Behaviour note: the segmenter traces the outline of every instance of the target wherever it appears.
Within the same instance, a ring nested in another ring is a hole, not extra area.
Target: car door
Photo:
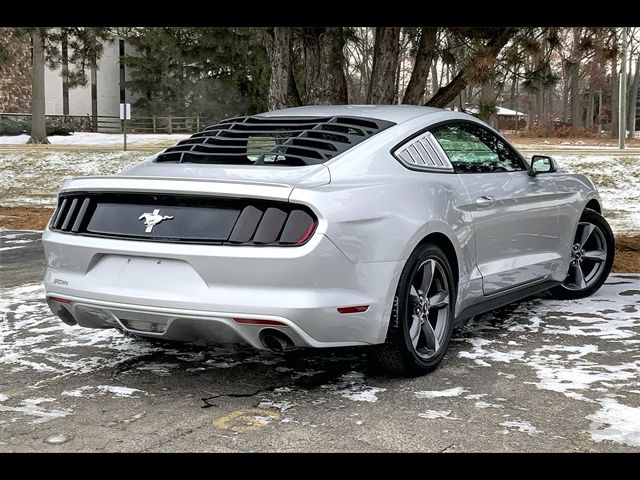
[[[483,280],[483,293],[489,295],[543,279],[550,273],[551,265],[559,259],[560,239],[558,232],[558,211],[556,190],[553,182],[544,176],[530,176],[524,160],[509,144],[489,129],[474,122],[457,121],[439,125],[431,131],[451,162],[470,198],[470,204],[461,207],[471,212],[474,227],[477,265]]]

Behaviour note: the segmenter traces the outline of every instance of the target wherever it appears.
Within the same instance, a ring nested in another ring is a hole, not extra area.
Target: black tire
[[[377,364],[390,374],[412,377],[422,375],[434,370],[441,362],[446,352],[452,334],[457,287],[454,283],[454,277],[447,257],[439,247],[431,244],[422,244],[414,251],[408,260],[401,275],[397,289],[391,318],[385,343],[375,347],[373,353]],[[413,321],[408,314],[410,307],[410,293],[415,272],[428,260],[434,260],[439,263],[446,278],[449,297],[449,306],[446,317],[447,323],[442,328],[441,332],[443,336],[433,356],[429,358],[424,358],[418,354],[412,343],[409,330]]]
[[[548,292],[551,297],[557,299],[578,299],[590,296],[600,289],[606,280],[612,268],[615,254],[615,239],[612,231],[606,219],[596,211],[589,209],[585,209],[580,219],[577,231],[574,237],[574,245],[577,241],[580,224],[585,223],[589,223],[597,227],[602,234],[602,240],[606,246],[606,258],[602,263],[601,270],[598,271],[597,278],[594,277],[592,282],[587,285],[583,288],[578,288],[574,285],[570,286],[569,280],[575,267],[570,266],[565,283],[552,288]]]

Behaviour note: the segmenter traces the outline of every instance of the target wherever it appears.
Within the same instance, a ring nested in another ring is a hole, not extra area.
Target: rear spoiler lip
[[[242,181],[231,181],[176,177],[140,176],[116,176],[97,176],[75,177],[68,180],[61,186],[60,193],[76,191],[99,192],[113,192],[173,194],[191,194],[230,197],[261,198],[287,201],[294,187],[286,184]]]

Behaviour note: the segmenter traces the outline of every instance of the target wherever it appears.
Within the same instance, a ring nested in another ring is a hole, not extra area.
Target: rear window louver
[[[163,163],[188,163],[303,166],[323,163],[394,124],[388,121],[357,117],[338,116],[332,117],[270,117],[249,116],[227,119],[209,127],[159,154],[155,161]]]

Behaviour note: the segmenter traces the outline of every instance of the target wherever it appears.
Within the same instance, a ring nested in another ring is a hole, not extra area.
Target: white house
[[[119,105],[124,97],[128,103],[133,103],[139,97],[133,94],[121,84],[121,50],[126,48],[127,54],[131,53],[131,46],[122,40],[114,39],[114,42],[105,42],[103,53],[98,62],[95,83],[96,92],[95,99],[97,116],[119,116]],[[68,89],[68,112],[64,111],[64,101],[62,67],[54,69],[45,68],[45,81],[46,115],[67,115],[92,116],[92,86],[91,75],[88,67],[86,73],[89,81],[84,85]],[[128,76],[124,65],[122,65],[124,76],[128,81]]]

